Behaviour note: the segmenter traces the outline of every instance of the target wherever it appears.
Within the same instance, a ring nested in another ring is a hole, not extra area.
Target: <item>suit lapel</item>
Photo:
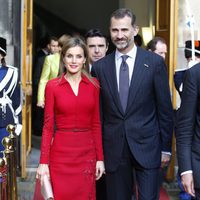
[[[112,95],[114,103],[116,104],[116,106],[119,110],[122,115],[124,113],[121,104],[118,90],[116,74],[115,57],[115,52],[114,52],[108,57],[110,58],[106,61],[109,62],[104,66],[106,66],[106,70],[105,67],[103,71],[105,79],[107,82],[108,88],[109,86],[110,94]]]
[[[143,80],[145,74],[144,73],[145,65],[144,67],[144,62],[145,58],[144,57],[145,55],[142,49],[141,48],[137,48],[137,51],[135,63],[131,80],[131,82],[129,90],[129,94],[127,106],[126,110],[126,114],[130,109],[131,105],[132,105],[138,90],[142,80]]]

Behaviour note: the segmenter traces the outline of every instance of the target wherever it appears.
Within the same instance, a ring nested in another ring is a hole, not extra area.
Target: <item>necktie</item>
[[[120,66],[119,79],[119,93],[122,107],[123,107],[124,112],[125,112],[127,104],[129,89],[129,68],[127,62],[126,64],[126,60],[128,57],[127,55],[123,55],[122,58],[122,62]]]

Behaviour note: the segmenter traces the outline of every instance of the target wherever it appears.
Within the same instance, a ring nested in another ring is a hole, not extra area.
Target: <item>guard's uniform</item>
[[[8,66],[2,66],[0,63],[0,151],[4,150],[4,148],[1,142],[4,137],[8,135],[6,128],[8,124],[13,124],[17,125],[16,128],[16,134],[18,135],[21,131],[21,125],[20,123],[21,119],[20,114],[21,116],[20,92],[20,90],[18,84],[18,69],[12,66],[6,65]],[[1,152],[0,156],[1,158],[3,154]]]

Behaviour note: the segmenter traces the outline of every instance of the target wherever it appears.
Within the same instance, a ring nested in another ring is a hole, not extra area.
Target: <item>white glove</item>
[[[19,136],[22,130],[22,125],[20,124],[16,124],[15,127],[15,133],[18,137]]]

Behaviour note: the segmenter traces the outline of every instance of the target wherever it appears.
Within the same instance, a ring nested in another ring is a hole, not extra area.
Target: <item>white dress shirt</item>
[[[129,69],[129,84],[130,86],[131,79],[133,72],[135,61],[137,50],[137,48],[135,44],[134,46],[126,55],[128,55],[129,56],[126,61],[128,65]],[[122,62],[122,58],[121,56],[125,55],[123,54],[121,53],[117,50],[116,49],[115,56],[116,72],[117,79],[118,89],[119,91],[119,78],[120,66]]]

